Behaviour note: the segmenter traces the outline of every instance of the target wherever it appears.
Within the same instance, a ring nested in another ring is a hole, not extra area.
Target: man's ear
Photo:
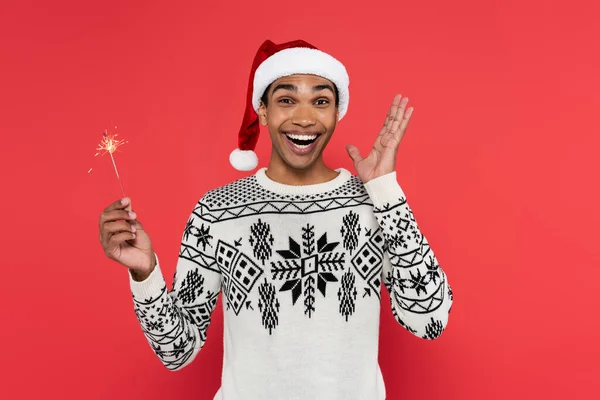
[[[259,121],[261,125],[266,126],[267,126],[267,109],[263,102],[261,101],[258,111]]]

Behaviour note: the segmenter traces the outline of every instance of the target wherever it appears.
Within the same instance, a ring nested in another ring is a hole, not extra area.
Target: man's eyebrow
[[[284,90],[288,90],[296,92],[298,91],[298,89],[295,85],[289,84],[279,84],[272,90],[272,94],[273,96],[275,92],[280,89]],[[314,92],[325,90],[329,90],[333,93],[335,92],[334,91],[333,87],[329,84],[321,84],[313,87],[312,90]]]
[[[313,92],[324,90],[329,90],[333,93],[334,93],[334,89],[333,88],[330,84],[321,84],[313,87]]]
[[[298,89],[295,85],[289,84],[279,84],[273,89],[272,94],[273,96],[275,92],[280,89],[284,90],[288,90],[296,92],[298,91]]]

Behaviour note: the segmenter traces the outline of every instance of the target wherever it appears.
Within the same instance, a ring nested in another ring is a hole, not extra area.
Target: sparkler
[[[114,159],[113,154],[119,147],[127,142],[122,139],[118,140],[115,138],[119,135],[115,133],[108,133],[106,129],[103,134],[103,138],[97,148],[98,152],[94,156],[103,155],[107,153],[109,154],[117,177],[119,182],[120,187],[123,197],[126,197],[123,188],[116,164]],[[91,172],[92,168],[87,172]]]

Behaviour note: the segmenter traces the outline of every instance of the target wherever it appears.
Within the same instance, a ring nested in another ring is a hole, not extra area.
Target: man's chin
[[[287,153],[282,158],[287,167],[291,169],[302,170],[307,170],[311,168],[315,164],[318,159],[317,152],[315,148],[315,152],[300,156],[295,154],[291,154]]]

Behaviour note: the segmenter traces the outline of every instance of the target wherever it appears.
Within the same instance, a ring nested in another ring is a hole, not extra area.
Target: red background
[[[211,399],[220,384],[223,322],[220,299],[206,345],[192,365],[175,374],[165,370],[145,340],[134,314],[125,268],[105,258],[98,241],[97,217],[104,207],[121,196],[109,157],[93,157],[103,129],[116,125],[121,137],[130,141],[115,155],[126,193],[152,238],[170,286],[183,229],[194,204],[205,191],[246,175],[231,168],[228,161],[242,117],[249,70],[256,49],[266,37],[278,42],[303,38],[344,61],[352,78],[350,112],[341,122],[325,154],[327,164],[354,169],[343,147],[349,142],[368,152],[395,92],[409,97],[415,111],[399,151],[397,174],[415,215],[453,286],[455,302],[447,330],[436,342],[415,338],[392,319],[387,292],[382,295],[380,361],[390,399],[596,399],[599,354],[598,289],[600,257],[598,241],[598,110],[600,106],[598,70],[599,8],[591,1],[442,1],[412,2],[396,1],[352,5],[345,1],[329,2],[105,1],[3,2],[0,14],[2,173],[2,254],[0,398],[7,399]],[[263,167],[271,150],[264,130],[257,151]]]

